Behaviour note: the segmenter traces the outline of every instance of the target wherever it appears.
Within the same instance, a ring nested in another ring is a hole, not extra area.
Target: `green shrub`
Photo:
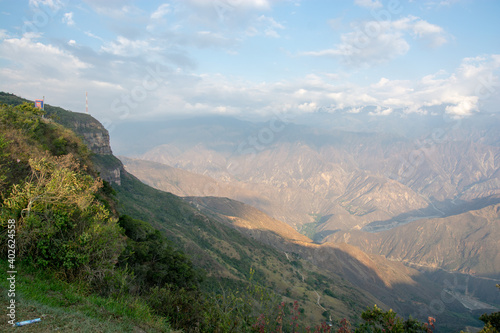
[[[188,332],[196,332],[203,325],[205,309],[202,294],[198,291],[190,291],[183,288],[178,288],[171,285],[166,285],[163,287],[158,287],[151,288],[146,297],[147,302],[156,314],[166,317],[173,328],[178,329],[182,329]]]
[[[102,183],[79,171],[79,163],[70,155],[30,160],[31,176],[25,181],[13,186],[10,194],[4,200],[4,213],[17,220],[18,259],[28,259],[38,266],[59,269],[68,277],[74,277],[84,275],[90,280],[102,278],[105,271],[113,269],[119,255],[123,250],[124,241],[121,230],[115,220],[109,216],[109,212],[95,200],[94,195]]]
[[[479,319],[485,323],[485,326],[481,332],[500,332],[500,312],[496,312],[494,313],[481,315]],[[500,285],[496,284],[497,288],[500,288]]]
[[[356,328],[355,332],[365,333],[366,332],[385,332],[389,333],[410,332],[416,333],[418,332],[427,333],[431,332],[434,327],[435,318],[429,317],[428,323],[422,323],[410,317],[409,319],[405,320],[400,317],[392,310],[384,311],[379,308],[375,305],[373,309],[369,309],[362,313],[361,317],[365,322]]]
[[[119,218],[119,224],[124,230],[127,237],[126,247],[119,259],[119,267],[127,267],[133,272],[136,285],[140,286],[143,291],[155,286],[162,286],[166,284],[174,285],[180,288],[193,289],[197,289],[202,277],[202,273],[194,268],[190,260],[183,252],[176,250],[170,242],[155,229],[145,222],[124,215]]]

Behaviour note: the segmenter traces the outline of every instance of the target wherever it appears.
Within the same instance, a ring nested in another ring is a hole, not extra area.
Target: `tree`
[[[118,266],[124,268],[126,267],[133,272],[135,283],[140,286],[142,292],[146,292],[151,288],[155,286],[162,286],[167,284],[171,287],[184,288],[187,290],[192,290],[197,289],[202,277],[199,271],[194,268],[189,258],[182,252],[174,248],[173,244],[146,222],[132,218],[126,215],[122,215],[118,221],[119,225],[123,228],[127,237],[126,245],[125,249],[119,258]]]
[[[418,332],[427,333],[431,332],[434,327],[435,320],[432,316],[428,318],[428,323],[422,323],[410,317],[409,319],[405,320],[397,316],[395,312],[391,310],[385,312],[375,305],[373,309],[369,309],[362,313],[361,317],[366,322],[356,328],[355,332],[381,332],[394,333],[399,332]]]
[[[38,159],[30,159],[31,175],[27,180],[13,186],[10,194],[4,201],[4,209],[8,209],[8,214],[17,220],[18,257],[28,259],[36,265],[58,269],[68,276],[75,276],[83,274],[90,280],[104,277],[105,272],[113,269],[119,255],[123,250],[124,238],[116,220],[110,217],[109,213],[95,198],[95,194],[102,185],[101,180],[93,178],[82,171],[78,162],[70,155],[56,157],[48,156]]]
[[[494,313],[481,315],[479,319],[485,323],[485,324],[484,328],[479,332],[485,333],[489,333],[500,332],[500,312],[496,312]],[[495,286],[500,289],[500,287],[499,283]]]
[[[30,103],[24,103],[17,106],[3,105],[0,107],[2,112],[0,112],[0,122],[4,127],[15,128],[21,130],[26,134],[32,136],[36,134],[40,130],[42,122],[42,117],[45,113],[44,111],[36,108]]]

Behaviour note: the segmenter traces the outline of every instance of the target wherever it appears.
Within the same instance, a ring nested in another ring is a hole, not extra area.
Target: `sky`
[[[161,119],[169,115],[225,114],[245,117],[270,115],[275,113],[304,114],[315,112],[369,112],[371,116],[380,117],[395,113],[441,113],[456,117],[467,117],[481,112],[494,113],[499,112],[500,32],[500,0],[184,0],[158,1],[102,0],[0,0],[0,90],[31,99],[45,98],[46,103],[85,113],[85,95],[88,94],[89,113],[108,126],[117,122]]]

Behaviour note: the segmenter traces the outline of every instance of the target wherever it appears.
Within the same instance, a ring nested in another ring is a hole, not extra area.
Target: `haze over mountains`
[[[285,222],[318,243],[328,242],[354,244],[365,252],[383,255],[390,259],[418,267],[438,268],[495,279],[500,279],[499,203],[500,199],[500,120],[496,114],[483,114],[461,119],[447,118],[441,115],[394,115],[379,117],[363,114],[338,113],[334,114],[315,113],[304,119],[281,120],[277,117],[263,122],[251,122],[228,117],[215,117],[172,119],[159,123],[117,127],[114,133],[116,151],[120,154],[127,170],[151,186],[183,196],[204,196],[227,197],[256,207],[274,218]],[[156,129],[146,132],[141,130],[142,126]]]
[[[263,123],[252,123],[229,118],[205,118],[165,121],[156,130],[142,131],[139,124],[134,128],[118,127],[114,134],[117,153],[160,163],[212,178],[196,181],[204,183],[202,187],[180,190],[179,195],[225,195],[253,205],[274,217],[296,227],[321,219],[321,230],[342,230],[359,229],[373,222],[387,221],[392,226],[423,216],[441,217],[498,202],[500,197],[499,144],[498,129],[499,123],[498,116],[486,115],[446,122],[439,116],[412,116],[415,119],[370,117],[376,131],[359,130],[353,125],[344,127],[345,122],[361,119],[362,115],[333,116],[324,114],[311,115],[310,124],[316,119],[316,124],[302,125],[271,120]],[[390,122],[395,130],[386,131],[381,127]],[[328,128],[328,121],[337,124]],[[127,140],[120,138],[125,132]]]

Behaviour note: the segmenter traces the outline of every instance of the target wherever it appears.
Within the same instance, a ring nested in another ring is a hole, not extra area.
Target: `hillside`
[[[183,198],[200,210],[207,210],[221,217],[229,218],[232,222],[228,224],[234,226],[241,230],[245,230],[249,232],[262,232],[268,234],[274,234],[288,242],[312,243],[311,239],[301,234],[285,223],[270,217],[266,214],[253,207],[237,201],[226,198],[216,197],[188,197]],[[260,236],[259,240],[270,245],[275,245],[275,241],[271,240],[264,241]]]
[[[94,163],[94,167],[100,174],[103,179],[111,183],[119,183],[122,166],[120,162],[112,158],[112,151],[109,143],[110,139],[108,131],[104,128],[100,122],[88,114],[73,112],[54,106],[46,104],[44,118],[52,120],[71,130],[75,133],[82,139],[86,146],[93,154],[91,157]],[[33,103],[32,101],[4,92],[0,92],[0,102],[9,105],[17,106],[23,103]]]
[[[86,331],[105,330],[111,332],[147,330],[153,332],[171,332],[169,323],[164,321],[150,306],[136,286],[148,289],[148,283],[138,274],[133,279],[131,274],[139,273],[134,266],[132,257],[122,257],[123,252],[139,243],[146,246],[149,241],[135,240],[125,234],[131,226],[122,225],[115,209],[111,188],[98,177],[91,158],[92,153],[73,131],[45,117],[42,111],[33,108],[31,103],[14,105],[0,105],[0,187],[2,199],[0,206],[0,241],[5,245],[0,248],[2,269],[0,289],[3,290],[0,299],[10,306],[8,319],[2,325],[2,331],[11,331],[15,322],[40,317],[43,321],[27,330],[40,332],[78,330]],[[184,257],[175,255],[173,248],[161,237],[157,239],[158,253],[175,261],[172,271],[182,275],[188,284],[196,283],[192,264]],[[181,286],[171,275],[168,279],[158,280],[158,284],[169,282]],[[136,226],[148,235],[153,231],[145,226]],[[119,292],[115,283],[123,277]],[[130,270],[125,272],[121,265],[130,265]]]
[[[29,288],[26,282],[19,284],[20,304],[32,304],[34,313],[41,313],[43,305],[52,313],[93,307],[104,301],[111,316],[128,323],[126,330],[168,331],[173,328],[237,325],[248,331],[261,310],[269,316],[278,315],[280,300],[293,305],[294,300],[300,301],[301,325],[314,324],[331,319],[337,322],[346,316],[354,324],[361,324],[360,314],[369,306],[377,304],[385,308],[391,307],[406,316],[412,314],[424,321],[433,310],[429,306],[441,287],[413,270],[378,256],[368,255],[351,245],[317,245],[281,222],[239,202],[213,198],[190,198],[199,209],[177,196],[151,188],[123,170],[121,164],[112,154],[92,153],[80,142],[87,139],[84,134],[77,135],[50,119],[43,120],[35,109],[26,104],[8,108],[1,116],[14,117],[20,114],[19,122],[2,121],[2,134],[8,139],[3,143],[7,150],[6,178],[9,182],[2,192],[4,199],[2,214],[11,214],[21,221],[45,221],[39,224],[22,223],[19,234],[25,245],[19,257],[20,265],[28,275],[19,280],[33,279],[47,291],[43,293]],[[457,301],[437,315],[444,327],[457,329],[467,324],[477,325],[477,321]],[[112,189],[109,183],[100,181],[95,166],[103,173],[109,165],[120,170]],[[67,292],[52,294],[54,276],[64,277],[57,288]],[[60,327],[60,322],[44,318],[46,331]],[[87,325],[101,317],[93,310],[86,310],[90,315]],[[47,166],[32,164],[43,156],[50,162]],[[52,228],[53,223],[70,223],[67,228]],[[37,224],[54,231],[48,232],[31,228]],[[119,312],[127,304],[135,304],[129,312]],[[52,244],[43,251],[32,244]],[[30,194],[42,199],[31,205]],[[36,242],[37,237],[47,237],[47,243]],[[28,123],[34,126],[26,133],[23,128]],[[75,190],[84,191],[85,195],[72,195]],[[182,312],[175,312],[170,304],[175,304]],[[20,212],[28,209],[30,220]],[[242,309],[237,313],[227,312],[231,308]],[[69,301],[74,306],[62,311]],[[72,155],[76,157],[80,164],[71,161]],[[66,116],[71,120],[71,113],[63,110]],[[60,200],[51,200],[55,192]],[[225,321],[236,316],[237,322]],[[97,245],[101,251],[91,251]],[[197,286],[203,274],[206,278]],[[15,138],[15,146],[8,140]],[[247,230],[261,230],[253,234]],[[99,131],[107,133],[100,125]],[[27,257],[35,260],[22,261]],[[106,278],[100,274],[104,269]],[[75,184],[65,186],[68,181]]]
[[[300,257],[314,263],[323,269],[336,274],[342,271],[341,276],[375,295],[393,308],[403,309],[405,305],[394,301],[395,294],[400,294],[399,300],[424,298],[430,296],[423,296],[423,290],[427,290],[431,293],[440,293],[440,289],[432,291],[430,279],[438,285],[445,285],[447,280],[457,278],[449,275],[439,277],[432,272],[424,276],[418,271],[405,267],[398,263],[392,258],[388,261],[378,256],[368,256],[357,248],[338,244],[329,243],[322,246],[314,244],[309,240],[282,222],[272,218],[250,206],[227,198],[213,197],[187,197],[186,199],[193,204],[204,213],[228,225],[236,228],[245,234],[280,251],[288,253],[294,253]],[[155,179],[166,184],[177,184],[171,188],[177,191],[181,188],[188,188],[184,182],[188,180],[193,180],[191,190],[202,190],[203,182],[196,182],[210,178],[166,166],[161,164],[145,161],[122,158],[126,164],[126,169],[130,172],[138,171],[148,175],[147,179]],[[486,283],[471,280],[469,287],[472,294],[494,304],[499,304],[497,297],[491,298]],[[362,262],[362,265],[353,265],[352,262]],[[416,286],[409,288],[408,284]],[[415,296],[408,297],[409,293]]]
[[[116,187],[120,208],[127,214],[134,217],[140,216],[149,221],[157,228],[166,234],[168,238],[182,245],[183,250],[190,255],[195,265],[208,271],[208,288],[213,288],[220,283],[243,285],[249,277],[250,267],[255,270],[254,280],[290,300],[298,299],[307,310],[306,314],[311,321],[325,320],[321,313],[327,311],[335,321],[343,317],[349,317],[356,322],[356,314],[372,302],[377,302],[375,297],[336,274],[331,274],[297,257],[290,263],[286,254],[262,242],[255,242],[254,238],[248,237],[231,227],[210,216],[206,217],[181,199],[171,194],[155,190],[141,183],[133,176],[126,174],[122,178],[122,186]],[[338,294],[336,298],[326,297],[322,292],[334,286]],[[298,275],[296,267],[304,267],[305,275]],[[320,308],[316,303],[318,298],[317,291],[322,298]]]
[[[198,214],[176,197],[175,206],[171,206],[173,195],[155,190],[142,184],[133,177],[126,175],[122,180],[122,187],[117,187],[118,195],[126,212],[133,216],[144,216],[148,213],[151,221],[171,238],[184,243],[184,250],[191,255],[194,263],[206,268],[210,276],[241,279],[247,274],[246,268],[253,266],[261,278],[271,289],[281,291],[288,297],[297,298],[309,305],[309,309],[326,310],[335,318],[338,314],[357,306],[355,299],[377,299],[378,304],[385,304],[398,311],[419,318],[426,318],[432,298],[442,290],[439,283],[432,282],[417,271],[378,256],[367,255],[355,247],[344,245],[331,245],[322,246],[311,243],[303,236],[284,226],[281,222],[271,218],[251,207],[225,198],[206,197],[202,198],[186,198],[207,215],[200,220],[191,218]],[[454,302],[446,307],[446,312],[436,316],[447,326],[460,327],[463,322],[457,320],[453,312],[461,313],[463,320],[471,320],[460,303]],[[181,214],[187,222],[171,224],[172,214]],[[315,305],[319,295],[321,307]]]
[[[352,231],[348,232],[340,231],[327,237],[325,241],[330,241],[335,243],[344,242],[355,245],[367,252],[381,254],[392,260],[402,261],[435,268],[439,267],[449,271],[456,271],[478,276],[500,279],[500,255],[498,250],[500,246],[500,205],[496,204],[479,209],[443,218],[424,219],[388,230],[375,233],[369,233],[358,231]]]
[[[188,201],[193,203],[205,213],[239,230],[243,233],[266,244],[270,244],[275,248],[290,254],[294,254],[312,263],[331,274],[339,274],[350,282],[372,294],[392,307],[419,317],[425,311],[435,312],[427,308],[426,304],[432,305],[436,300],[434,295],[443,294],[443,290],[448,290],[468,301],[462,304],[453,297],[451,301],[446,298],[446,307],[453,311],[462,312],[461,316],[465,315],[461,309],[463,305],[469,306],[470,302],[477,302],[471,309],[476,313],[496,308],[488,304],[480,304],[479,298],[491,304],[500,305],[500,295],[490,293],[492,281],[470,278],[466,277],[465,287],[462,283],[465,277],[433,270],[418,270],[419,267],[410,268],[394,260],[388,260],[383,256],[366,254],[357,247],[348,245],[344,243],[325,243],[320,245],[304,241],[296,231],[295,236],[279,221],[263,216],[261,212],[252,207],[226,198],[206,197],[188,197]],[[447,326],[452,324],[447,321],[454,317],[444,313],[437,316],[441,320],[445,321]],[[261,219],[254,219],[257,215]],[[448,281],[454,281],[453,285]],[[431,299],[431,303],[426,303]]]

